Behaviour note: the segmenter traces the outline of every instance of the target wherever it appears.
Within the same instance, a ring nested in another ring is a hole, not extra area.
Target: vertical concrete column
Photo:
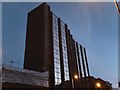
[[[86,77],[86,69],[84,59],[83,53],[83,49],[81,48],[83,48],[81,44],[80,47],[81,55],[83,68],[84,74],[85,79]]]
[[[90,75],[88,63],[86,51],[85,46],[84,48],[84,52],[86,65],[87,68],[88,78]]]
[[[74,77],[75,75],[79,76],[78,70],[78,66],[76,52],[76,43],[74,39],[72,37],[72,49],[71,54],[73,55],[72,59],[73,63],[73,76],[72,76],[74,83],[74,88],[79,88],[78,82],[80,81],[78,79],[80,78],[76,79]]]
[[[66,24],[65,27],[66,39],[67,49],[68,61],[69,73],[70,83],[72,87],[72,74],[73,70],[71,69],[73,69],[72,65],[73,63],[72,62],[71,51],[72,53],[71,48],[71,44],[70,31],[67,26]]]
[[[83,52],[83,48],[81,44],[80,47],[82,62],[83,67],[84,77],[85,79],[83,83],[82,81],[83,85],[83,89],[84,87],[85,89],[86,90],[87,86],[87,84],[86,80],[87,82],[86,77],[86,69],[84,59]]]
[[[73,62],[74,66],[74,76],[75,74],[80,75],[78,73],[78,69],[77,60],[76,53],[75,40],[73,38],[72,42],[73,44],[73,48],[71,53],[73,53],[73,60],[74,64]]]
[[[70,39],[71,41],[70,36],[70,30],[68,30],[68,27],[65,23],[65,27],[66,39],[66,43],[67,49],[68,61],[69,74],[70,82],[71,80],[71,72],[72,74],[71,69],[71,63],[72,65],[71,60],[71,52],[70,54],[71,50],[71,44]]]
[[[49,42],[50,40],[49,45],[49,84],[50,90],[53,90],[55,82],[54,69],[54,53],[53,48],[54,50],[53,43],[53,31],[52,18],[53,20],[52,16],[52,12],[50,12],[49,17],[49,37],[50,35],[49,40],[50,38]]]
[[[80,57],[79,46],[77,42],[76,41],[76,46],[77,52],[78,62],[79,74],[80,80],[79,78],[80,82],[79,80],[81,89],[83,85],[81,84],[83,84],[82,81],[82,76],[83,78],[82,74],[82,70],[81,66]]]
[[[76,43],[77,51],[78,60],[79,70],[80,74],[80,78],[84,77],[82,75],[82,71],[80,59],[80,55],[78,45],[77,41]]]
[[[91,83],[89,79],[90,75],[88,63],[86,51],[85,46],[84,49],[84,56],[85,58],[86,66],[88,77],[87,83],[86,84],[88,89],[90,87],[90,83]]]
[[[61,76],[62,84],[65,80],[64,73],[64,65],[63,56],[62,43],[62,39],[61,26],[61,21],[59,17],[58,20],[58,29],[59,41],[60,54],[60,60],[61,72]]]

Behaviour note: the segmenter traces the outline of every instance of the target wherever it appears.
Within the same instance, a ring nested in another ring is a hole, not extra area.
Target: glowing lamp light
[[[102,87],[101,86],[101,85],[98,81],[96,84],[97,89],[98,88]]]
[[[74,75],[74,78],[77,79],[78,79],[78,75]]]

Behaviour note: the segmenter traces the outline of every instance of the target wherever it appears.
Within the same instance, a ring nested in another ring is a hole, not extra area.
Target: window
[[[63,57],[64,67],[64,71],[65,81],[69,80],[69,73],[68,60],[67,51],[66,38],[65,28],[65,24],[61,21],[61,32],[62,36],[61,34],[62,38],[62,45]]]
[[[58,29],[58,19],[53,13],[53,45],[54,49],[53,47],[54,51],[53,49],[54,53],[54,69],[55,81],[55,85],[59,85],[61,82],[61,74],[60,61],[60,55],[59,42]]]

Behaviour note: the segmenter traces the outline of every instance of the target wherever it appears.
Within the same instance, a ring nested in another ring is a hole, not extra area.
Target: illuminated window
[[[61,75],[60,62],[60,55],[59,42],[58,29],[58,19],[53,13],[53,24],[52,22],[53,26],[53,45],[54,49],[53,47],[54,51],[54,69],[55,81],[55,85],[59,85],[61,82]]]
[[[66,38],[65,28],[65,24],[61,21],[61,32],[62,36],[61,34],[62,38],[62,45],[63,57],[64,67],[64,71],[65,81],[69,80],[69,74],[68,61],[67,51]]]
[[[79,53],[80,63],[79,63],[81,67],[82,73],[83,78],[84,77],[83,68],[82,58],[81,54],[80,45],[78,43],[78,47]]]

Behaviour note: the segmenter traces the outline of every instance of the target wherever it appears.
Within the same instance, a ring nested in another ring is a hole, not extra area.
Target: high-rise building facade
[[[26,38],[25,57],[24,64],[24,68],[27,69],[35,71],[43,72],[48,71],[49,73],[49,86],[52,87],[62,84],[68,81],[73,85],[73,82],[75,86],[76,85],[73,81],[75,75],[79,76],[77,77],[86,79],[87,76],[90,76],[88,64],[87,59],[86,51],[85,47],[84,47],[77,42],[75,40],[71,34],[67,24],[66,24],[50,10],[50,6],[45,3],[42,4],[34,9],[28,13],[27,29]]]

